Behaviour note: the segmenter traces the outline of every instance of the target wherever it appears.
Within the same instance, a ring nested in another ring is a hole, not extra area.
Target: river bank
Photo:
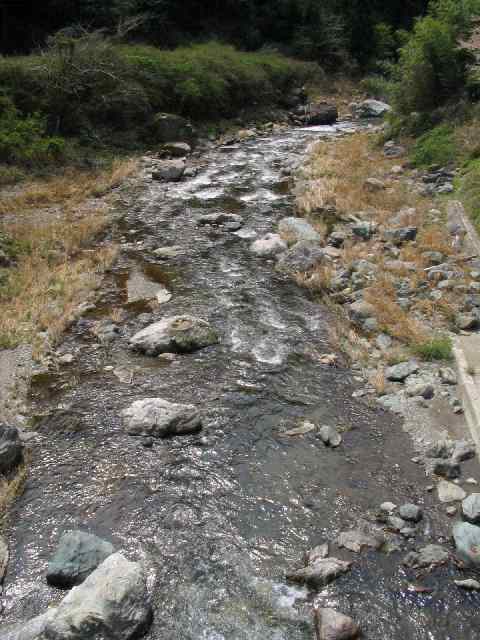
[[[452,580],[471,575],[457,568],[449,538],[450,520],[415,459],[415,451],[396,417],[357,399],[361,388],[342,356],[324,360],[336,350],[328,333],[335,316],[294,284],[289,275],[298,255],[283,256],[284,270],[258,250],[257,242],[294,214],[294,200],[288,186],[310,143],[320,135],[340,137],[354,127],[348,122],[336,128],[300,130],[287,127],[210,147],[189,163],[194,174],[174,184],[151,180],[159,159],[144,159],[138,185],[118,229],[119,255],[90,308],[71,326],[48,366],[37,370],[31,395],[37,423],[31,445],[33,457],[25,492],[13,508],[9,538],[11,558],[1,599],[6,623],[24,622],[59,602],[65,593],[45,583],[46,566],[64,531],[80,528],[112,541],[113,546],[144,565],[155,619],[147,637],[308,638],[313,633],[312,601],[315,607],[332,606],[354,618],[368,638],[445,637],[454,628],[458,638],[473,638],[477,632],[477,594],[466,594]],[[209,346],[189,353],[160,353],[166,348],[155,346],[146,355],[128,345],[144,344],[133,337],[162,319],[181,317],[204,319],[219,338]],[[201,416],[202,433],[166,439],[156,437],[158,424],[143,423],[140,436],[132,436],[122,412],[149,397],[187,406]],[[304,551],[330,540],[330,554],[354,565],[327,588],[289,587],[284,574],[298,581]],[[338,544],[341,533],[365,528],[372,537],[383,536],[382,552],[366,546],[360,556]],[[432,545],[442,548],[427,566],[439,564],[431,573],[424,573],[422,556],[409,557],[410,567],[403,564],[406,555]],[[394,506],[408,503],[418,506],[413,523]],[[462,462],[465,477],[476,474],[475,461]]]

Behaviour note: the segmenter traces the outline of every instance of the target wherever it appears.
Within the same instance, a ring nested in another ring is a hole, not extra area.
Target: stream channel
[[[464,640],[480,637],[480,595],[459,591],[452,582],[458,574],[452,565],[421,576],[403,568],[400,562],[414,544],[404,541],[402,551],[334,554],[355,561],[351,570],[317,595],[285,582],[285,570],[301,565],[304,551],[354,525],[388,500],[398,504],[414,501],[426,512],[416,546],[448,538],[451,522],[442,514],[421,467],[410,460],[415,454],[398,418],[351,396],[359,386],[348,367],[321,364],[320,355],[333,351],[329,339],[330,313],[295,283],[275,271],[273,262],[255,257],[249,249],[252,239],[276,230],[278,220],[293,213],[293,195],[285,188],[285,175],[301,162],[309,145],[323,136],[342,135],[350,123],[331,128],[293,129],[204,152],[198,176],[173,184],[152,182],[147,171],[120,230],[138,250],[125,251],[105,280],[98,305],[70,329],[60,350],[75,355],[74,362],[36,380],[31,394],[35,413],[47,415],[39,424],[27,488],[12,510],[10,532],[11,559],[2,597],[3,625],[30,619],[64,596],[45,582],[46,566],[63,531],[80,528],[109,539],[130,558],[145,561],[155,613],[147,640],[300,640],[313,638],[312,617],[307,604],[313,600],[352,616],[370,640]],[[186,313],[208,319],[221,335],[221,344],[167,361],[135,354],[128,349],[128,338],[160,317]],[[148,397],[160,397],[175,402],[196,404],[204,411],[204,429],[200,435],[156,441],[151,449],[124,431],[119,413],[134,401]],[[326,448],[313,432],[289,438],[281,432],[298,426],[304,419],[340,428],[344,443],[337,449]],[[200,215],[222,211],[241,214],[245,222],[240,232],[224,232],[196,224]],[[173,297],[153,306],[135,300],[135,291],[148,283],[156,289],[168,288]],[[107,317],[117,318],[119,333],[114,342],[100,342],[91,329]],[[179,256],[166,261],[156,260],[152,249],[172,245],[182,247]]]

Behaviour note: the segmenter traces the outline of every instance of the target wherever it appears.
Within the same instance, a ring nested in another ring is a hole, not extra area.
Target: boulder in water
[[[80,584],[109,556],[116,551],[112,544],[93,535],[82,531],[77,530],[66,533],[61,537],[57,550],[48,565],[47,574],[47,582],[52,585],[60,587],[70,587]]]
[[[320,558],[308,566],[287,574],[287,578],[292,581],[306,584],[314,588],[322,588],[330,583],[341,575],[347,572],[350,568],[351,562],[344,561],[334,558]]]
[[[176,159],[172,160],[164,160],[157,163],[152,173],[152,178],[155,180],[170,182],[175,182],[181,180],[186,168],[186,164],[184,159]]]
[[[51,617],[47,620],[44,631],[44,637],[48,640],[91,640],[95,638],[103,640],[129,640],[140,635],[148,626],[151,620],[151,610],[147,591],[145,574],[140,564],[126,560],[120,553],[115,553],[107,558],[80,586],[74,587],[60,603]]]
[[[338,110],[336,106],[325,102],[318,102],[310,105],[306,118],[307,124],[313,126],[332,125],[336,123],[338,118]]]
[[[3,425],[0,425],[0,474],[7,474],[10,472],[21,462],[23,454],[23,445],[17,428]]]
[[[315,610],[315,622],[317,629],[318,640],[351,640],[357,637],[360,631],[359,626],[349,617],[330,608],[320,608]]]
[[[243,226],[243,219],[239,214],[217,213],[202,215],[198,220],[198,225],[209,225],[223,228],[228,231],[236,231]]]
[[[194,433],[201,429],[202,421],[198,410],[192,405],[175,404],[160,398],[149,398],[142,400],[136,401],[121,413],[129,434],[137,436],[145,436],[164,437]]]
[[[130,339],[130,347],[151,356],[155,356],[164,353],[186,353],[195,351],[218,343],[219,339],[217,334],[208,322],[200,318],[185,315],[179,316],[167,317],[158,322],[148,326]]]

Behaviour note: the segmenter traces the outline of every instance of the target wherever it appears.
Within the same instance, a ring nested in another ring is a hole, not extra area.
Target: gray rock
[[[299,242],[320,242],[321,238],[320,234],[312,227],[312,225],[302,218],[288,217],[281,220],[278,225],[279,233],[282,237],[289,245],[293,245]]]
[[[349,306],[349,312],[351,317],[353,321],[358,323],[367,319],[375,316],[375,308],[372,304],[367,302],[363,300],[358,301],[353,303]]]
[[[433,468],[433,473],[438,476],[443,477],[447,479],[455,479],[461,476],[461,472],[460,465],[452,460],[439,459],[434,461]]]
[[[435,251],[427,251],[422,253],[422,257],[428,264],[432,266],[436,265],[437,266],[443,263],[446,257],[442,253]]]
[[[341,248],[343,245],[347,237],[346,233],[338,231],[336,231],[331,233],[328,237],[328,243],[329,245],[334,247],[335,248]]]
[[[404,560],[404,565],[414,568],[426,568],[443,564],[449,559],[449,552],[439,545],[428,545],[422,549],[417,553],[409,553]]]
[[[222,227],[229,231],[236,231],[243,226],[243,217],[237,214],[219,213],[213,213],[211,214],[207,214],[199,217],[198,222],[199,226],[205,225],[209,225],[218,227]]]
[[[458,385],[458,379],[456,374],[454,370],[448,367],[444,367],[439,369],[438,374],[440,379],[443,384],[452,385]]]
[[[334,427],[325,425],[319,429],[319,436],[325,445],[334,448],[338,447],[342,442],[342,437]]]
[[[116,551],[112,544],[93,535],[79,530],[62,534],[57,550],[48,565],[47,574],[47,582],[52,585],[60,587],[70,587],[80,584],[109,556]]]
[[[186,166],[185,160],[181,159],[177,159],[173,160],[166,160],[156,163],[155,168],[152,172],[152,178],[155,180],[170,182],[175,182],[180,180],[185,172]]]
[[[467,565],[480,566],[480,527],[479,527],[467,522],[457,522],[453,528],[453,536],[458,554]]]
[[[352,105],[352,111],[354,115],[358,118],[377,118],[382,117],[392,110],[390,106],[384,102],[372,99],[368,99],[361,102]]]
[[[330,608],[319,608],[315,609],[316,633],[318,640],[350,640],[356,638],[360,632],[359,626],[349,617]]]
[[[368,240],[372,238],[375,233],[377,229],[377,225],[372,222],[366,221],[364,222],[360,222],[356,224],[352,225],[351,229],[354,236],[363,240]]]
[[[419,371],[419,366],[417,362],[413,361],[408,361],[387,368],[385,372],[386,377],[388,381],[402,382],[412,375]]]
[[[456,315],[455,320],[456,326],[461,330],[474,330],[480,327],[480,321],[475,313],[460,313]]]
[[[480,493],[474,493],[469,496],[463,500],[462,505],[462,512],[465,519],[469,522],[473,524],[480,524]]]
[[[418,381],[408,381],[406,387],[406,392],[409,397],[421,397],[428,400],[433,398],[435,394],[435,390],[433,385],[425,381]]]
[[[315,243],[302,241],[297,243],[287,251],[281,254],[277,263],[277,270],[283,273],[290,274],[302,273],[307,272],[325,262],[326,258],[324,251]]]
[[[386,189],[386,187],[385,183],[381,180],[377,178],[367,178],[369,179],[365,180],[364,186],[367,191],[374,192],[372,193],[382,191]]]
[[[336,541],[340,548],[345,548],[353,552],[358,553],[362,552],[364,549],[371,548],[377,550],[381,548],[386,540],[384,538],[379,532],[369,533],[360,529],[355,529],[340,533]]]
[[[191,154],[192,150],[191,146],[187,143],[183,142],[170,142],[163,145],[161,149],[162,154],[177,158],[183,158]]]
[[[327,558],[329,554],[329,543],[325,543],[315,547],[307,552],[306,557],[308,565],[312,564],[319,560]]]
[[[154,356],[164,353],[189,353],[218,343],[219,339],[217,334],[208,322],[200,318],[185,315],[181,316],[166,317],[160,321],[148,326],[133,336],[130,340],[130,346],[134,349],[145,353],[150,356]]]
[[[318,126],[335,124],[338,118],[338,110],[336,106],[325,102],[318,102],[320,103],[311,104],[308,110],[306,123],[311,126]]]
[[[459,486],[446,480],[442,480],[438,486],[438,495],[440,502],[445,503],[449,503],[458,501],[462,501],[467,495],[465,491]]]
[[[453,453],[454,449],[454,442],[450,440],[440,440],[435,442],[429,446],[425,450],[425,456],[428,458],[441,458],[446,459],[451,457]]]
[[[323,559],[319,559],[313,563],[304,568],[288,573],[287,578],[292,581],[308,585],[314,588],[321,588],[327,585],[346,572],[350,569],[351,562],[344,561],[334,558],[327,558]]]
[[[287,250],[288,247],[285,241],[277,234],[269,233],[252,243],[250,248],[253,253],[259,257],[266,258],[272,258]]]
[[[5,475],[9,473],[22,461],[23,455],[23,445],[17,428],[3,425],[0,425],[0,473]]]
[[[467,441],[454,441],[454,448],[452,454],[452,461],[460,463],[474,458],[476,454],[476,449],[475,445],[471,442]]]
[[[382,351],[386,351],[390,349],[392,345],[393,341],[392,341],[391,337],[386,334],[382,333],[377,336],[375,342],[376,346]]]
[[[9,558],[9,550],[7,542],[4,538],[0,536],[0,585],[1,585],[5,576],[8,564]]]
[[[392,243],[397,246],[398,246],[406,242],[411,242],[416,240],[417,235],[418,231],[417,227],[409,226],[385,231],[384,236],[385,240]]]
[[[397,507],[397,505],[391,502],[385,502],[380,505],[380,510],[385,513],[390,514],[394,512]]]
[[[129,435],[142,436],[164,437],[194,433],[200,430],[202,423],[199,411],[192,405],[175,404],[160,398],[149,398],[136,401],[121,413]]]
[[[423,515],[422,510],[415,504],[408,503],[400,506],[399,513],[401,518],[407,521],[418,522],[422,519]]]
[[[119,552],[110,556],[79,586],[73,588],[60,603],[50,619],[46,623],[44,632],[45,640],[91,640],[95,638],[102,640],[128,640],[139,635],[146,630],[151,620],[151,609],[148,598],[145,573],[139,563],[129,562]]]
[[[186,142],[190,143],[195,139],[196,135],[194,129],[188,120],[175,114],[159,113],[154,117],[153,134],[155,140],[161,143],[174,142]]]
[[[467,579],[463,580],[454,580],[455,585],[463,589],[468,590],[480,590],[480,582],[474,579]]]
[[[172,246],[168,247],[161,247],[154,250],[154,254],[158,259],[164,260],[177,257],[183,253],[183,248],[179,246]]]
[[[44,633],[47,624],[50,619],[52,619],[56,612],[56,608],[49,608],[47,612],[34,618],[29,621],[2,628],[1,635],[1,640],[46,640]]]
[[[389,516],[386,520],[388,527],[397,532],[400,532],[406,526],[406,522],[403,519],[396,516]]]

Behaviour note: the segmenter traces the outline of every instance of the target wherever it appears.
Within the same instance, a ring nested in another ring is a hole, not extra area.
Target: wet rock
[[[342,442],[342,437],[334,427],[325,425],[319,429],[319,436],[323,443],[327,446],[334,448],[338,447]]]
[[[170,142],[163,145],[161,149],[161,153],[172,157],[179,158],[183,158],[191,154],[192,150],[191,146],[187,143],[183,142]]]
[[[358,103],[354,103],[351,105],[352,113],[358,118],[377,118],[382,117],[391,110],[390,106],[384,102],[372,99],[368,99]]]
[[[119,552],[110,556],[79,586],[73,588],[60,604],[46,624],[44,633],[47,640],[90,640],[94,638],[103,639],[128,640],[138,635],[148,627],[151,619],[151,612],[146,585],[146,577],[140,564],[126,560]]]
[[[198,220],[199,226],[208,225],[222,227],[226,230],[231,231],[236,231],[243,226],[243,219],[239,214],[217,213],[202,215]]]
[[[457,522],[453,528],[453,536],[458,554],[467,565],[480,566],[480,527],[474,525],[468,522]]]
[[[377,192],[382,191],[386,189],[386,187],[385,183],[381,180],[377,178],[369,178],[364,182],[364,187],[367,191],[372,192]]]
[[[329,543],[325,543],[315,547],[307,552],[306,557],[308,565],[312,564],[319,560],[327,558],[329,554]]]
[[[136,401],[121,413],[128,433],[135,436],[150,436],[163,438],[169,436],[184,435],[197,432],[201,429],[202,421],[199,411],[192,405],[175,404],[160,398],[149,398]]]
[[[23,445],[17,428],[3,425],[0,425],[0,473],[5,475],[9,473],[22,461],[23,453]]]
[[[29,621],[2,628],[1,640],[46,640],[44,633],[47,624],[50,619],[52,619],[56,612],[56,608],[50,608],[47,612],[34,618]]]
[[[349,617],[330,608],[315,609],[316,633],[318,640],[350,640],[356,638],[360,632],[359,626]]]
[[[155,168],[152,172],[152,178],[155,180],[169,182],[176,182],[180,180],[185,172],[186,166],[185,160],[181,159],[177,159],[175,160],[166,160],[158,162],[155,166]]]
[[[183,248],[179,246],[172,246],[170,247],[162,247],[158,248],[153,251],[154,254],[158,259],[163,260],[174,258],[183,253]]]
[[[78,530],[64,534],[61,538],[57,550],[48,565],[47,574],[47,582],[54,586],[68,588],[80,584],[109,556],[116,551],[112,544],[91,534]]]
[[[469,496],[463,500],[462,505],[462,509],[463,517],[469,522],[473,524],[480,524],[480,493],[474,493]]]
[[[442,480],[438,486],[438,495],[440,502],[445,503],[449,503],[458,501],[462,501],[467,495],[465,491],[459,486],[446,480]]]
[[[409,553],[404,559],[403,564],[411,568],[426,568],[443,564],[449,559],[449,552],[439,545],[428,545],[422,549],[417,553],[413,552]]]
[[[417,362],[413,361],[408,361],[387,368],[385,372],[386,377],[388,381],[402,382],[412,375],[419,371],[419,366]]]
[[[8,545],[5,539],[0,536],[0,586],[2,583],[7,569],[9,558],[9,550]]]
[[[338,111],[337,106],[323,102],[310,105],[307,115],[307,124],[312,126],[331,125],[336,123],[338,118]]]
[[[269,233],[252,243],[250,248],[253,253],[259,257],[268,258],[274,257],[287,250],[288,247],[285,241],[277,234]]]
[[[386,540],[384,538],[379,532],[371,533],[359,529],[355,529],[340,533],[336,541],[340,548],[345,548],[352,552],[359,553],[368,548],[377,550],[381,548]]]
[[[480,582],[474,579],[467,579],[463,580],[454,580],[454,584],[459,587],[466,590],[473,590],[477,591],[480,590]]]
[[[320,559],[304,568],[292,572],[287,574],[287,578],[292,581],[308,585],[314,588],[321,588],[327,585],[349,570],[352,562],[343,561],[335,558]]]
[[[202,319],[186,315],[180,316],[167,317],[158,322],[148,326],[130,339],[130,347],[151,356],[155,356],[164,353],[186,353],[195,351],[218,343],[219,339],[217,334],[208,322]]]
[[[154,117],[153,130],[153,135],[156,141],[161,143],[176,142],[186,142],[191,143],[196,136],[195,131],[190,122],[184,118],[175,114],[159,113]]]
[[[443,384],[452,385],[458,385],[458,379],[456,374],[454,370],[448,367],[439,368],[438,375],[440,379]]]
[[[407,521],[411,521],[417,523],[422,519],[423,515],[422,510],[415,504],[408,503],[400,506],[399,513],[401,518]]]
[[[302,241],[295,244],[287,251],[281,254],[277,263],[277,270],[284,273],[290,274],[303,273],[309,271],[324,262],[326,258],[323,250],[315,243]]]
[[[461,472],[460,465],[452,460],[439,459],[434,462],[432,470],[434,474],[448,479],[455,479],[461,476]]]
[[[279,233],[284,240],[290,245],[300,242],[320,242],[321,238],[320,234],[314,229],[310,223],[303,219],[294,217],[288,217],[281,220],[278,225]]]

